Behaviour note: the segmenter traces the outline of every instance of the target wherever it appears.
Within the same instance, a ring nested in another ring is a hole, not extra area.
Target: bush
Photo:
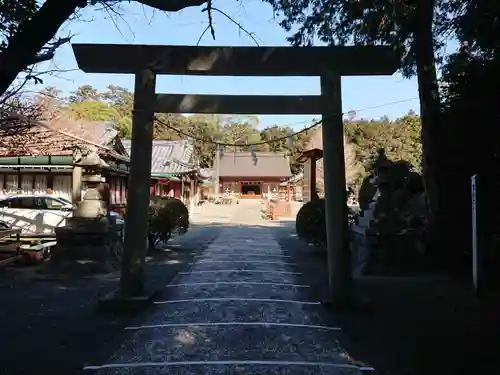
[[[324,199],[319,199],[307,203],[302,206],[297,214],[296,221],[296,231],[298,236],[308,242],[318,246],[326,243],[325,205]]]
[[[154,250],[160,241],[165,242],[169,240],[173,234],[182,234],[186,233],[189,227],[189,213],[187,207],[178,199],[167,197],[152,197],[149,209],[149,238],[150,248]]]

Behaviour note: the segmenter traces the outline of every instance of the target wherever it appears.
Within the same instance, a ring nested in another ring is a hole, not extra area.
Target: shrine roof
[[[290,168],[289,158],[284,153],[258,152],[255,153],[255,161],[250,152],[235,152],[227,151],[221,155],[219,172],[220,177],[265,177],[288,178],[292,176]]]
[[[151,174],[177,174],[190,172],[197,169],[194,157],[194,147],[191,141],[183,140],[169,141],[167,140],[154,140],[153,142]],[[122,140],[122,142],[129,155],[131,151],[131,140]]]
[[[56,118],[49,121],[44,121],[45,127],[40,124],[3,118],[0,122],[0,157],[41,156],[59,156],[72,155],[74,148],[92,148],[94,144],[108,148],[120,154],[125,154],[125,150],[121,146],[114,124],[110,122],[94,122],[75,120],[64,118]]]

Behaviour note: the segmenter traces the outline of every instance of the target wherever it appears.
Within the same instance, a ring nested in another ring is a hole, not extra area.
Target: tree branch
[[[46,0],[37,13],[30,19],[20,25],[19,31],[9,40],[8,46],[4,49],[0,55],[0,97],[4,94],[20,72],[21,72],[34,62],[37,55],[50,41],[54,37],[61,26],[77,9],[83,0]]]
[[[50,42],[60,28],[78,9],[101,2],[106,3],[114,3],[118,0],[46,0],[35,15],[21,24],[18,31],[9,41],[8,45],[0,54],[0,97],[7,92],[10,86],[21,72],[34,63],[50,60],[56,48],[50,48],[57,45],[57,40],[51,47]],[[206,0],[136,0],[136,2],[164,11],[173,12],[189,7],[205,5]]]
[[[45,46],[43,47],[41,51],[37,54],[29,65],[37,64],[43,62],[51,60],[54,58],[56,50],[61,46],[71,41],[72,35],[64,38],[59,38],[52,42],[50,42]]]

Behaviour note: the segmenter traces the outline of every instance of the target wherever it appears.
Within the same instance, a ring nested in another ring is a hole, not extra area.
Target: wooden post
[[[196,198],[195,189],[195,177],[193,174],[190,178],[190,213],[192,213],[194,212],[195,204],[195,196]]]
[[[122,270],[120,284],[120,292],[124,298],[143,294],[143,276],[147,242],[148,226],[149,191],[151,175],[151,165],[154,119],[154,114],[152,107],[155,91],[156,76],[153,71],[146,69],[135,74],[134,112],[133,112],[130,168],[127,203],[127,215],[125,225],[125,239],[122,263]]]
[[[81,195],[82,189],[82,167],[74,166],[72,172],[72,204],[76,204],[81,201],[82,197]]]
[[[339,74],[333,74],[321,76],[321,91],[323,98],[322,131],[323,147],[325,213],[326,218],[329,279],[329,296],[334,304],[342,304],[351,302],[352,297],[352,280],[351,257],[349,248],[345,174],[343,121],[341,95],[341,78]]]
[[[309,200],[312,201],[318,199],[316,184],[317,175],[316,171],[317,167],[317,162],[316,157],[313,153],[313,155],[309,160],[308,167],[310,168],[309,175],[310,176],[308,190],[309,188],[309,193],[310,195]]]
[[[221,149],[220,151],[221,146],[217,145],[215,161],[216,164],[215,169],[216,169],[215,184],[214,191],[216,197],[220,194],[220,167]]]
[[[181,189],[180,198],[183,203],[185,202],[184,197],[185,192],[184,185],[184,175],[181,175]]]

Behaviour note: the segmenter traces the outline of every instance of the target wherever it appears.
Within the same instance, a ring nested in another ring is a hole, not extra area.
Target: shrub
[[[297,214],[296,221],[296,231],[298,236],[308,242],[318,246],[326,243],[325,205],[324,199],[319,199],[307,203],[302,206]]]
[[[160,241],[165,242],[169,240],[173,234],[184,234],[189,229],[189,213],[187,207],[178,199],[167,197],[152,197],[149,209],[149,240],[150,248],[154,250]]]

